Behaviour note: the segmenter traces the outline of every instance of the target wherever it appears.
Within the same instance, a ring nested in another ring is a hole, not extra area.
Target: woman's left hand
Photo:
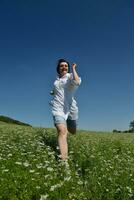
[[[75,63],[73,63],[72,66],[73,69],[76,69],[77,64]]]

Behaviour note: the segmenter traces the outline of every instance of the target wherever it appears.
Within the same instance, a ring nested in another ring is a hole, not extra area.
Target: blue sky
[[[65,58],[71,62],[76,62],[78,66],[77,69],[82,80],[82,84],[77,91],[76,96],[79,108],[79,128],[82,129],[106,131],[110,131],[114,129],[124,130],[129,128],[130,121],[134,120],[134,61],[133,57],[134,53],[134,2],[129,0],[119,0],[115,1],[111,0],[105,0],[101,1],[97,0],[87,0],[83,1],[79,0],[63,0],[51,1],[45,0],[34,1],[30,0],[24,1],[10,1],[0,1],[0,90],[0,115],[5,115],[30,124],[34,126],[50,127],[54,127],[49,102],[52,98],[49,94],[56,76],[56,63],[59,58]]]

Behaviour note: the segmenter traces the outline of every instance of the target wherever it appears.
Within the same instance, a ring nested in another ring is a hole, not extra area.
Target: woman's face
[[[59,70],[60,76],[64,76],[68,71],[68,64],[65,62],[61,62],[60,65]]]

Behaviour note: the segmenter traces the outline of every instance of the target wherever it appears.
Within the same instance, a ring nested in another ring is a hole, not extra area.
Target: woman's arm
[[[77,66],[74,62],[72,66],[73,78],[77,84],[80,84],[80,79],[77,72],[76,71],[76,66]]]

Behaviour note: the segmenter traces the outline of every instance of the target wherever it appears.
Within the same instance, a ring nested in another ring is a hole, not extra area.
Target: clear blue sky
[[[56,76],[56,63],[59,58],[65,58],[71,62],[76,62],[78,66],[77,70],[82,79],[82,83],[77,92],[76,97],[79,108],[79,128],[91,130],[110,131],[114,129],[124,130],[129,128],[130,121],[134,120],[134,2],[129,0],[102,0],[87,0],[83,1],[79,0],[58,0],[54,1],[46,0],[42,0],[35,1],[31,0],[11,1],[4,0],[0,2],[0,98],[0,115],[5,115],[24,122],[29,123],[35,126],[50,127],[54,127],[53,124],[49,102],[52,98],[49,94]]]

